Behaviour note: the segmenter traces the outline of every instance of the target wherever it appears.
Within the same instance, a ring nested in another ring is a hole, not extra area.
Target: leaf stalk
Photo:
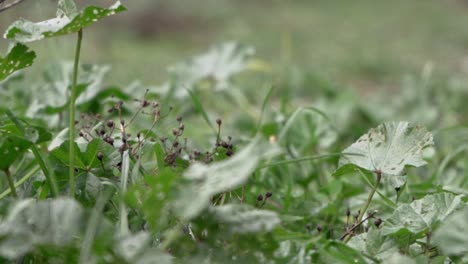
[[[74,142],[75,134],[75,106],[77,91],[77,83],[79,62],[80,56],[81,46],[83,34],[83,29],[80,29],[77,34],[77,41],[75,54],[74,61],[74,67],[72,83],[69,108],[69,158],[70,163],[69,172],[69,195],[74,198],[75,192],[75,171],[74,164],[75,154],[74,150],[75,144],[74,146],[75,140]]]
[[[380,183],[382,176],[382,171],[378,170],[375,171],[377,178],[376,183],[374,187],[371,191],[366,202],[363,206],[360,212],[356,221],[356,226],[360,226],[363,222],[363,218],[368,208],[377,189]],[[348,232],[340,239],[343,240],[344,238],[344,243],[346,243],[350,240],[352,236],[352,232]],[[367,220],[368,218],[364,219]]]

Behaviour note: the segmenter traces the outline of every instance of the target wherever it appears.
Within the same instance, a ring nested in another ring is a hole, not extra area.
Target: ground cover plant
[[[420,74],[407,80],[391,102],[386,94],[364,98],[353,92],[304,74],[305,84],[314,86],[314,99],[304,104],[289,94],[296,84],[291,78],[263,86],[260,93],[251,88],[269,65],[256,57],[254,47],[234,42],[219,43],[206,52],[170,66],[168,80],[160,85],[147,87],[136,82],[128,87],[105,85],[104,81],[110,69],[107,65],[90,65],[80,60],[87,27],[98,21],[125,11],[125,7],[118,1],[107,7],[87,6],[80,10],[72,0],[59,0],[56,17],[40,22],[21,19],[11,24],[3,36],[10,41],[10,47],[0,58],[0,90],[4,105],[0,110],[0,187],[0,257],[3,262],[36,263],[413,263],[468,263],[468,242],[466,234],[468,182],[466,151],[468,147],[467,107],[468,89],[465,83],[436,77],[429,63]],[[73,62],[44,66],[43,80],[33,84],[21,70],[28,67],[37,67],[35,59],[46,54],[35,53],[28,43],[70,34],[76,36]]]

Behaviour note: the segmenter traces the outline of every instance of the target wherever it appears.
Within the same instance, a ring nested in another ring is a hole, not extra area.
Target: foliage
[[[58,4],[57,17],[37,24],[23,19],[13,23],[4,36],[13,40],[12,48],[0,62],[0,88],[9,107],[0,109],[0,168],[2,172],[0,202],[0,261],[39,263],[239,263],[463,263],[468,260],[467,241],[465,235],[468,197],[466,148],[467,130],[452,109],[463,109],[465,100],[452,100],[449,109],[441,102],[434,107],[443,118],[440,122],[426,124],[430,130],[413,122],[382,120],[383,112],[399,112],[381,101],[382,95],[376,101],[328,86],[315,91],[317,99],[296,107],[300,100],[285,96],[278,100],[276,88],[269,88],[262,99],[247,99],[253,92],[243,88],[244,80],[236,77],[250,68],[254,60],[252,48],[233,42],[216,45],[208,52],[170,67],[170,79],[160,88],[104,86],[105,74],[111,70],[109,66],[56,64],[45,70],[44,79],[33,87],[20,70],[33,62],[35,53],[22,43],[75,32],[106,16],[126,10],[118,1],[109,8],[87,7],[80,13],[72,0],[61,0]],[[466,88],[444,90],[444,98],[466,98]],[[411,117],[418,116],[420,105],[406,104],[405,109]],[[70,105],[81,114],[65,120],[64,115]],[[420,95],[405,93],[403,99],[411,101]],[[77,137],[66,135],[72,128],[77,130]],[[67,128],[63,121],[68,121],[73,125]],[[76,87],[75,96],[67,96]],[[187,90],[190,97],[179,95]],[[223,109],[216,103],[222,101]]]

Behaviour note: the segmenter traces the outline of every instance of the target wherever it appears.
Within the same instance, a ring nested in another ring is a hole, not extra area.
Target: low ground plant
[[[468,213],[467,152],[468,132],[466,125],[468,89],[466,85],[443,79],[433,82],[430,69],[411,79],[391,103],[383,94],[363,99],[358,94],[313,78],[303,85],[314,85],[316,98],[305,104],[287,94],[293,90],[287,79],[263,87],[261,96],[248,89],[251,80],[269,67],[256,57],[252,47],[233,42],[218,44],[207,52],[170,67],[168,81],[158,86],[147,87],[139,83],[124,86],[106,86],[104,80],[109,66],[84,64],[80,61],[81,45],[86,39],[86,27],[101,19],[125,11],[125,7],[118,1],[107,8],[89,6],[80,11],[72,0],[59,0],[57,17],[37,23],[22,19],[13,23],[3,36],[12,42],[9,49],[0,59],[0,91],[5,104],[0,110],[0,168],[3,172],[0,179],[0,259],[5,262],[32,263],[394,263],[468,263],[468,241],[465,230]],[[37,56],[27,43],[74,33],[77,39],[73,63],[60,63],[44,67],[44,80],[32,85],[21,69],[32,66]]]

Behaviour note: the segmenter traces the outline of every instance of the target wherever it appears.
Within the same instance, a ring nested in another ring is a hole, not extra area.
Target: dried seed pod
[[[113,128],[115,124],[114,125],[114,121],[110,120],[109,119],[106,123],[106,124],[109,128]]]
[[[374,223],[377,228],[382,224],[383,220],[381,218],[377,218],[374,222]]]
[[[97,159],[101,161],[102,161],[104,156],[102,152],[98,152],[97,155]]]
[[[263,201],[263,195],[261,194],[260,193],[257,197],[257,201]]]
[[[316,228],[319,233],[322,232],[323,228],[319,223]]]

